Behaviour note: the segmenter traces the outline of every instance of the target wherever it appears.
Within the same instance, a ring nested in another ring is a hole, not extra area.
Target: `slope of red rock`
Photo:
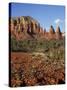
[[[10,31],[12,36],[13,36],[17,39],[23,39],[21,40],[31,38],[37,39],[40,38],[44,39],[42,38],[46,39],[50,39],[48,40],[55,39],[62,39],[63,38],[59,25],[56,29],[56,33],[52,25],[50,27],[49,32],[46,32],[46,29],[43,29],[40,25],[40,23],[31,17],[29,16],[21,16],[23,17],[11,18],[10,17],[9,28]]]

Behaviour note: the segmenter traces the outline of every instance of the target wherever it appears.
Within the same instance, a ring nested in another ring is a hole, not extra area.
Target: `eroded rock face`
[[[52,25],[51,24],[49,31],[49,39],[55,39],[55,31]]]
[[[51,24],[49,32],[51,34],[55,34],[55,32],[53,26]]]
[[[9,30],[11,31],[11,35],[17,38],[18,39],[26,39],[30,38],[31,40],[31,38],[38,39],[40,38],[43,39],[41,38],[46,39],[50,39],[48,40],[55,39],[61,39],[62,38],[62,34],[60,30],[60,29],[59,25],[56,29],[56,33],[52,25],[50,27],[49,32],[46,32],[46,29],[43,29],[40,25],[40,23],[31,17],[29,16],[23,16],[21,17],[11,18],[9,24]]]
[[[55,35],[56,33],[56,39],[62,39],[62,34],[60,30],[60,28],[61,27],[57,26],[56,31]]]

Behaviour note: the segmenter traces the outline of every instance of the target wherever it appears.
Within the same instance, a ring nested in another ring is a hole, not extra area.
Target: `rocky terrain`
[[[10,49],[11,50],[10,57],[10,86],[12,87],[29,86],[47,85],[49,85],[64,84],[65,82],[65,38],[65,34],[61,32],[60,28],[58,25],[55,31],[53,27],[51,24],[49,31],[50,32],[48,32],[40,26],[40,23],[31,17],[27,16],[23,16],[21,17],[11,18],[9,24],[9,32],[11,41],[10,44],[11,44]]]
[[[51,24],[49,31],[50,32],[46,32],[46,28],[42,28],[39,22],[32,18],[33,17],[27,16],[23,16],[21,17],[11,18],[9,24],[9,29],[11,33],[11,35],[15,37],[19,40],[20,39],[33,39],[31,38],[38,39],[48,39],[46,40],[55,39],[62,39],[63,37],[62,33],[63,34],[61,31],[59,26],[58,25],[55,31],[53,27]]]

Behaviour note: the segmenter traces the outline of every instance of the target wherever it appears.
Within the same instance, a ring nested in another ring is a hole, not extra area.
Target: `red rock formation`
[[[50,34],[54,34],[55,32],[53,26],[51,24],[49,32]]]
[[[43,39],[41,38],[50,40],[53,39],[61,39],[62,38],[62,34],[60,30],[59,25],[56,29],[56,33],[52,25],[50,27],[49,32],[46,32],[46,29],[43,30],[43,29],[37,21],[32,18],[28,16],[22,16],[24,17],[16,18],[11,18],[9,24],[9,30],[11,31],[11,35],[12,35],[18,39],[18,38],[21,39],[26,39],[30,38],[41,39],[39,38]]]
[[[55,36],[56,34],[56,39],[62,39],[62,34],[60,30],[60,28],[61,27],[57,26]]]
[[[46,33],[46,27],[44,30],[44,36]]]
[[[54,39],[55,33],[53,26],[51,24],[49,32],[49,39]]]

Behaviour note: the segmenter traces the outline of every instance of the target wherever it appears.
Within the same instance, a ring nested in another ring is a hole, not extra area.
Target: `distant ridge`
[[[20,39],[24,40],[22,39],[45,39],[49,40],[54,39],[63,39],[65,35],[63,35],[63,33],[61,31],[59,26],[58,25],[55,31],[53,27],[51,24],[49,31],[50,32],[46,32],[46,28],[43,29],[40,25],[40,23],[36,20],[33,18],[29,16],[22,16],[20,17],[15,17],[9,18],[9,30],[11,33],[11,37],[15,37],[15,38],[20,40]]]

